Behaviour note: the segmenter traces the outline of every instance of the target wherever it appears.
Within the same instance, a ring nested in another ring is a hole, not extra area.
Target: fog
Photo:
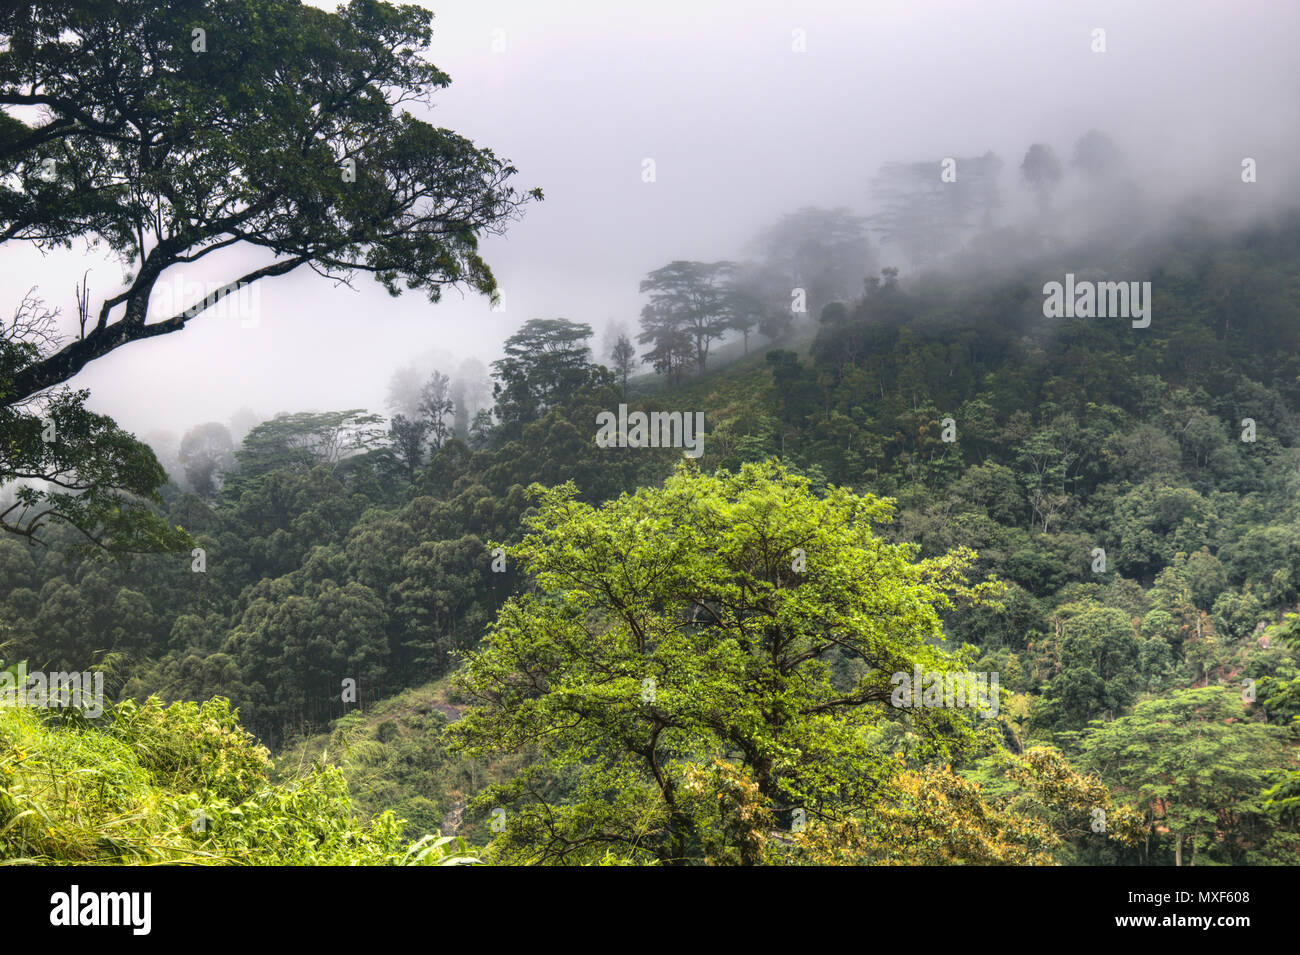
[[[476,294],[449,289],[436,306],[416,292],[393,298],[363,273],[350,290],[304,269],[258,283],[258,322],[205,314],[179,333],[129,345],[91,364],[70,384],[91,390],[91,405],[140,435],[229,419],[243,408],[262,418],[284,411],[366,408],[382,412],[391,375],[412,362],[452,372],[464,360],[494,361],[505,338],[531,317],[563,317],[602,328],[612,320],[634,330],[643,300],[637,283],[670,260],[739,258],[756,232],[787,212],[810,204],[873,213],[872,181],[883,163],[1000,154],[1007,223],[1032,219],[1032,205],[1017,191],[1018,166],[1031,143],[1049,143],[1065,162],[1081,134],[1097,128],[1113,139],[1126,159],[1128,179],[1156,212],[1181,199],[1222,201],[1212,214],[1230,224],[1270,212],[1295,193],[1300,67],[1293,46],[1300,29],[1300,7],[1275,2],[1011,3],[712,2],[665,0],[616,8],[594,0],[546,3],[461,1],[422,4],[436,13],[429,59],[452,76],[452,86],[412,112],[488,147],[517,165],[516,188],[542,187],[547,198],[482,247],[504,293],[500,311]],[[40,252],[13,241],[3,247],[2,291],[14,303],[32,286],[75,328],[74,282],[88,269],[93,308],[122,286],[123,266],[102,251]],[[235,265],[262,260],[233,250],[199,277],[232,280]],[[876,250],[880,264],[912,265],[885,244]],[[1241,158],[1257,160],[1258,183],[1241,183]],[[1082,207],[1062,201],[1057,216],[1079,215]],[[1092,52],[1097,28],[1105,30],[1105,52]],[[655,181],[642,181],[645,159],[654,160]]]

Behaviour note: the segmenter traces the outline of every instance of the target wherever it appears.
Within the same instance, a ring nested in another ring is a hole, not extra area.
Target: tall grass
[[[127,701],[110,708],[96,726],[74,714],[58,715],[23,707],[0,705],[0,864],[389,865],[473,864],[462,841],[432,834],[411,845],[402,838],[402,822],[386,811],[361,824],[354,817],[345,779],[337,768],[317,762],[290,781],[271,783],[268,753],[240,726],[226,699],[164,705],[153,697],[141,704]]]

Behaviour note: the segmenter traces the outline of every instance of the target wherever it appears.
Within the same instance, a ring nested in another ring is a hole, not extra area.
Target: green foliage
[[[76,723],[47,724],[26,708],[0,707],[0,863],[13,864],[390,865],[471,863],[463,843],[431,834],[409,845],[402,838],[402,823],[387,811],[361,825],[353,819],[347,788],[339,769],[319,765],[292,782],[276,785],[269,783],[267,754],[239,725],[225,700],[163,706],[153,697],[141,705],[119,704],[103,729]]]
[[[592,333],[590,325],[559,319],[531,319],[504,343],[505,358],[493,363],[498,383],[494,389],[497,402],[496,413],[508,438],[518,435],[520,426],[540,419],[548,409],[571,401],[578,391],[594,384],[609,383],[608,371],[590,363],[590,349],[587,342]]]
[[[1239,694],[1224,686],[1171,691],[1170,695],[1138,702],[1131,714],[1107,723],[1093,723],[1080,744],[1084,762],[1110,780],[1120,796],[1133,800],[1157,832],[1167,832],[1181,864],[1184,846],[1190,847],[1192,861],[1204,850],[1227,861],[1252,861],[1248,847],[1263,844],[1262,852],[1268,853],[1267,832],[1261,837],[1257,827],[1265,826],[1260,797],[1269,770],[1284,763],[1285,729],[1250,720]]]
[[[1043,688],[1040,720],[1048,724],[1058,721],[1076,727],[1104,713],[1114,714],[1127,708],[1134,700],[1139,680],[1140,646],[1128,616],[1119,609],[1103,607],[1090,601],[1060,606],[1055,617],[1056,637],[1043,640],[1039,650],[1053,659],[1055,674]]]
[[[735,762],[709,783],[760,795],[768,812],[787,817],[796,806],[832,820],[870,804],[893,759],[866,746],[865,730],[886,717],[897,671],[953,669],[953,662],[932,644],[941,636],[938,611],[960,601],[988,599],[999,591],[991,582],[971,586],[963,576],[974,555],[964,551],[916,562],[914,548],[883,542],[872,529],[889,518],[889,503],[832,487],[819,499],[805,481],[772,464],[706,476],[683,466],[658,489],[643,489],[597,508],[577,502],[573,485],[534,490],[540,502],[523,541],[511,550],[536,580],[540,594],[515,597],[503,607],[481,650],[468,656],[457,682],[474,706],[448,731],[453,747],[474,755],[536,747],[538,759],[526,775],[481,794],[477,804],[516,804],[495,850],[503,860],[594,861],[608,850],[674,864],[705,855],[755,861],[761,853],[739,833],[739,844],[701,844],[712,828],[683,802],[690,764],[701,758]],[[942,709],[912,709],[905,718],[932,755],[973,751],[981,734],[960,713]],[[838,652],[867,664],[851,687],[833,686],[829,661]]]
[[[1300,668],[1293,664],[1278,667],[1276,672],[1259,681],[1260,700],[1281,726],[1287,727],[1293,739],[1300,734]],[[1281,769],[1270,777],[1271,785],[1263,792],[1265,810],[1283,823],[1293,827],[1300,818],[1300,768],[1293,767],[1288,769]],[[1283,622],[1271,632],[1295,650],[1300,650],[1300,614],[1288,614]]]
[[[808,862],[1173,864],[1179,847],[1202,862],[1277,863],[1295,859],[1297,671],[1289,613],[1300,595],[1299,354],[1300,220],[1287,219],[1241,236],[1154,241],[1131,251],[1158,276],[1158,313],[1181,317],[1133,334],[1123,322],[1043,322],[1039,266],[1012,277],[906,277],[887,269],[857,298],[829,290],[849,279],[842,268],[808,280],[816,323],[753,325],[755,314],[790,304],[749,267],[727,277],[727,330],[789,336],[763,356],[713,342],[707,371],[672,385],[616,377],[591,361],[588,326],[556,318],[521,327],[496,370],[498,425],[485,409],[472,424],[437,386],[422,411],[417,379],[403,426],[357,410],[286,415],[253,428],[217,493],[204,498],[164,485],[156,457],[70,395],[8,408],[0,461],[84,469],[98,484],[57,504],[85,528],[42,521],[42,549],[0,539],[0,640],[6,654],[60,669],[102,668],[122,699],[231,700],[257,739],[281,754],[278,771],[263,766],[223,712],[122,704],[131,729],[58,727],[59,774],[92,749],[120,806],[138,806],[143,786],[204,793],[128,840],[137,856],[196,851],[254,858],[279,839],[305,859],[347,857],[346,820],[298,830],[280,815],[333,804],[332,760],[365,818],[395,810],[407,842],[437,829],[462,835],[489,858],[610,864]],[[699,470],[673,475],[673,450],[597,448],[594,416],[619,404],[704,410],[708,428]],[[1000,673],[1001,719],[987,722],[956,711],[891,709],[883,677],[916,662]],[[1100,791],[1082,775],[1052,795],[1035,781],[1075,773],[1060,758],[1099,774],[1112,824],[1126,800],[1145,814],[1141,844],[1089,827]],[[56,352],[32,311],[3,342],[9,379]],[[98,858],[90,825],[118,840],[118,817],[97,810],[55,827],[78,859]],[[762,253],[773,274],[814,264],[806,251],[843,246],[829,220],[822,234]],[[940,599],[950,575],[1008,581],[997,600]],[[183,813],[201,803],[242,841],[195,843]],[[699,365],[698,340],[679,323],[661,371]],[[48,773],[10,792],[38,817],[54,797]],[[178,524],[206,551],[207,572],[192,572],[188,554],[126,552],[182,545]],[[42,406],[87,449],[41,441]],[[462,698],[417,687],[464,664]],[[1046,744],[1061,752],[1025,777],[1000,749],[1026,759]],[[83,529],[124,555],[119,562],[88,561]],[[390,858],[432,859],[452,844],[431,839]],[[1051,202],[1052,166],[1041,154],[1034,188]],[[1112,268],[1111,251],[1093,250],[1088,268]],[[340,679],[358,679],[357,702],[342,700]],[[1257,441],[1239,440],[1244,415],[1256,419]],[[802,839],[789,831],[797,808],[809,815]],[[666,298],[647,317],[677,323]],[[1256,703],[1238,706],[1243,681],[1254,681]],[[509,806],[505,831],[492,830],[494,808]],[[793,546],[807,552],[806,573],[793,573]],[[534,511],[524,488],[545,485]]]
[[[79,532],[78,549],[117,555],[154,551],[175,551],[193,545],[188,534],[166,521],[157,511],[162,502],[159,490],[168,478],[151,449],[120,428],[112,419],[87,410],[88,391],[60,389],[33,401],[18,401],[14,383],[23,370],[51,353],[59,341],[53,313],[43,308],[39,299],[28,293],[9,321],[0,320],[0,487],[12,492],[10,500],[0,507],[0,530],[36,541],[46,539],[46,525],[63,524]]]

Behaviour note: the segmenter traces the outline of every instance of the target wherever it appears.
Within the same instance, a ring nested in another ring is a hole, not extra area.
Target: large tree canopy
[[[1081,744],[1086,762],[1116,781],[1116,789],[1134,801],[1152,825],[1166,829],[1175,839],[1175,865],[1182,865],[1184,844],[1190,845],[1193,865],[1197,853],[1219,842],[1227,843],[1233,853],[1241,853],[1251,818],[1263,816],[1259,797],[1271,770],[1286,765],[1282,747],[1287,735],[1285,729],[1249,720],[1239,691],[1232,687],[1212,686],[1174,691],[1167,696],[1138,702],[1131,714],[1109,722],[1094,722]]]
[[[501,849],[515,859],[573,860],[597,858],[608,849],[623,857],[682,862],[706,851],[717,801],[696,805],[700,785],[750,792],[754,820],[774,815],[785,826],[794,810],[836,826],[878,802],[897,768],[892,753],[873,748],[868,736],[891,712],[919,734],[932,754],[969,752],[980,732],[972,712],[946,708],[891,711],[896,672],[957,669],[957,663],[934,645],[943,634],[938,613],[956,600],[983,600],[997,592],[996,584],[967,584],[968,550],[916,562],[914,547],[880,540],[871,528],[889,517],[890,503],[831,488],[822,499],[778,465],[747,465],[737,474],[706,476],[684,466],[659,489],[643,489],[597,508],[578,503],[574,485],[544,491],[529,534],[513,552],[536,579],[541,594],[512,598],[462,672],[463,689],[476,706],[450,729],[458,744],[477,754],[536,745],[544,758],[503,790],[489,789],[480,799],[514,802]],[[752,832],[728,843],[744,862],[760,861]],[[716,780],[692,775],[715,760],[721,761]],[[834,678],[836,660],[855,668],[852,678]]]
[[[113,0],[73,0],[55,5],[11,4],[0,10],[0,242],[27,242],[42,248],[105,244],[128,270],[122,287],[82,307],[79,332],[67,341],[37,299],[27,300],[0,330],[0,406],[6,409],[5,433],[16,437],[0,459],[0,484],[17,479],[53,481],[76,491],[53,498],[29,489],[17,512],[0,517],[6,528],[30,535],[51,518],[67,520],[98,540],[106,523],[117,523],[124,546],[133,520],[143,520],[148,508],[113,506],[115,490],[149,500],[166,478],[151,453],[102,417],[89,415],[76,395],[60,398],[47,393],[91,362],[128,343],[179,331],[227,295],[253,282],[305,266],[341,282],[367,271],[393,295],[418,287],[436,302],[444,286],[460,284],[492,295],[495,279],[477,250],[480,235],[500,232],[530,198],[506,184],[516,170],[488,150],[411,115],[402,104],[428,101],[450,78],[419,55],[431,38],[431,14],[416,7],[355,0],[331,14],[288,0]],[[207,256],[242,247],[254,252],[215,292],[167,305],[155,291]],[[90,452],[105,442],[120,446],[115,457]],[[159,525],[142,535],[157,544],[167,533]],[[59,444],[74,431],[83,443],[76,449]],[[61,417],[52,432],[41,420]]]
[[[230,289],[305,265],[337,279],[368,271],[395,296],[403,283],[436,301],[444,284],[464,283],[488,295],[496,289],[492,273],[477,251],[480,233],[499,231],[527,199],[507,184],[515,168],[449,130],[434,127],[399,108],[449,84],[449,77],[419,56],[431,38],[431,13],[415,7],[354,0],[332,15],[288,0],[207,0],[176,4],[145,0],[78,0],[63,4],[10,6],[0,17],[0,238],[53,247],[80,238],[105,243],[133,269],[125,288],[105,299],[79,337],[19,371],[9,383],[5,401],[23,398],[69,378],[89,362],[129,342],[178,331]],[[266,251],[267,263],[236,276],[221,290],[166,315],[149,315],[150,294],[166,270],[240,244]]]

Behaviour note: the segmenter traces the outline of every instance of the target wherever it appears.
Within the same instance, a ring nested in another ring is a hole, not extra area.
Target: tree
[[[412,363],[394,371],[389,381],[385,406],[395,415],[401,415],[408,419],[418,418],[420,397],[424,381],[417,366]]]
[[[260,424],[251,431],[235,454],[239,467],[241,485],[260,475],[281,469],[304,473],[321,464],[331,468],[347,457],[379,448],[384,442],[380,416],[368,413],[361,408],[338,412],[282,414]]]
[[[483,406],[487,398],[491,396],[491,386],[486,367],[475,358],[469,358],[459,363],[455,373],[452,377],[451,398],[454,406],[453,419],[453,434],[462,441],[467,440],[472,418]]]
[[[800,364],[797,354],[791,351],[775,349],[766,353],[765,362],[771,369],[782,421],[789,425],[800,425],[811,414],[817,410],[818,395],[814,376]]]
[[[211,422],[191,428],[182,439],[179,451],[179,459],[192,489],[202,498],[210,498],[220,487],[221,474],[230,470],[234,464],[234,446],[229,430],[219,422]]]
[[[939,612],[958,601],[989,599],[998,589],[991,584],[968,585],[963,575],[975,555],[963,550],[916,563],[914,548],[876,538],[871,527],[889,518],[890,502],[832,487],[818,499],[806,481],[773,464],[750,464],[739,472],[704,475],[684,465],[659,488],[644,488],[596,508],[578,502],[573,483],[547,490],[534,487],[539,506],[522,543],[508,550],[536,580],[537,593],[512,597],[502,608],[481,649],[467,656],[459,683],[473,706],[449,731],[455,746],[474,755],[537,746],[539,761],[515,780],[478,797],[480,807],[516,803],[497,846],[504,859],[584,862],[611,851],[623,858],[682,863],[698,857],[711,825],[695,808],[690,767],[721,760],[731,768],[718,783],[744,790],[785,825],[796,807],[812,818],[838,822],[870,806],[894,767],[893,756],[870,747],[866,732],[894,715],[915,729],[931,754],[966,752],[978,735],[969,712],[951,708],[891,709],[898,671],[954,669],[954,662],[932,644],[941,632]],[[829,660],[840,653],[861,660],[860,675],[846,686],[831,683]],[[756,861],[751,843],[732,846],[746,862]]]
[[[993,212],[999,204],[997,181],[1002,159],[989,151],[981,157],[955,158],[955,179],[944,180],[945,166],[937,161],[884,164],[872,183],[873,196],[881,211],[870,217],[875,229],[887,241],[896,243],[910,260],[917,264],[928,265],[953,249],[972,229],[989,227]]]
[[[742,333],[744,353],[748,354],[749,335],[756,327],[775,332],[779,326],[770,317],[771,313],[780,311],[770,301],[766,300],[752,282],[752,278],[737,270],[727,288],[727,328]]]
[[[620,382],[624,398],[627,396],[627,384],[630,373],[639,363],[635,352],[635,348],[631,341],[625,333],[620,332],[611,349],[610,356],[615,365],[615,370]]]
[[[408,479],[412,478],[424,462],[427,431],[427,423],[421,419],[412,420],[401,414],[395,414],[390,422],[389,437],[395,456],[406,471]]]
[[[1087,177],[1095,181],[1111,178],[1118,174],[1123,166],[1123,157],[1119,149],[1110,137],[1095,129],[1084,134],[1075,144],[1071,165],[1082,172]]]
[[[528,199],[507,184],[516,169],[463,138],[398,109],[449,84],[448,76],[419,57],[431,39],[431,13],[420,8],[354,0],[331,14],[288,0],[206,0],[201,8],[144,0],[109,5],[99,0],[73,0],[58,5],[10,4],[0,14],[0,108],[0,240],[69,247],[76,238],[105,243],[132,270],[123,289],[105,298],[83,334],[55,351],[36,355],[12,374],[3,399],[7,405],[69,379],[89,362],[129,343],[179,331],[218,300],[245,285],[306,266],[342,281],[366,271],[395,296],[403,284],[438,300],[444,286],[465,284],[487,295],[496,289],[492,273],[477,251],[479,234],[500,232]],[[160,315],[150,302],[167,272],[240,245],[263,251],[270,260],[194,301],[170,302]],[[191,33],[199,19],[205,25],[202,45]]]
[[[544,416],[547,410],[568,400],[581,388],[591,382],[595,370],[591,363],[588,341],[593,333],[589,324],[558,319],[531,319],[505,342],[505,358],[491,363],[497,382],[494,388],[497,418],[511,430]]]
[[[42,539],[44,528],[51,523],[68,524],[84,537],[84,546],[113,554],[157,550],[185,550],[193,545],[188,535],[159,516],[154,507],[162,503],[158,492],[168,479],[152,450],[118,427],[112,419],[86,410],[88,391],[63,389],[19,401],[9,400],[16,375],[58,347],[56,313],[44,307],[42,300],[29,291],[8,321],[0,320],[0,437],[0,487],[5,493],[0,506],[0,529],[36,542]]]
[[[396,658],[403,674],[409,669],[432,676],[443,674],[456,662],[450,653],[472,647],[486,621],[482,606],[488,589],[486,579],[493,576],[483,544],[476,536],[466,534],[458,540],[420,542],[403,554],[394,592],[400,599],[396,613],[400,621],[401,655]]]
[[[477,247],[479,235],[499,233],[540,190],[522,196],[508,184],[516,169],[458,135],[415,119],[401,104],[425,100],[450,79],[418,55],[431,36],[427,10],[355,0],[331,14],[288,0],[213,0],[180,6],[149,0],[70,0],[57,6],[11,3],[0,14],[0,242],[25,242],[40,248],[104,243],[127,267],[124,285],[92,308],[85,298],[78,337],[64,342],[29,309],[0,336],[0,401],[8,443],[0,481],[31,478],[75,493],[24,488],[19,509],[0,516],[4,528],[33,538],[50,520],[70,523],[95,544],[111,551],[187,546],[187,539],[148,510],[166,478],[151,452],[105,418],[84,411],[85,392],[53,397],[41,409],[21,403],[71,378],[89,363],[126,344],[177,332],[224,297],[265,278],[306,266],[341,282],[367,271],[395,296],[403,283],[437,301],[445,285],[465,285],[490,295],[496,284]],[[202,258],[239,246],[258,251],[266,262],[181,302],[164,293]],[[77,443],[35,440],[47,431],[41,416]]]
[[[679,320],[669,309],[648,303],[641,312],[641,331],[637,337],[638,342],[651,345],[650,349],[643,354],[644,360],[652,366],[657,374],[663,374],[671,384],[680,383],[684,370],[694,358],[694,347],[690,337],[683,329]]]
[[[236,444],[241,442],[252,429],[264,419],[250,408],[242,407],[231,417],[227,423],[232,439]]]
[[[300,730],[342,715],[346,707],[340,695],[341,678],[356,680],[357,702],[378,700],[384,688],[384,664],[387,648],[382,601],[366,586],[353,580],[340,587],[332,580],[305,584],[297,594],[281,580],[264,580],[255,585],[246,611],[225,645],[235,652],[247,691],[242,695],[248,722],[267,735],[278,726]]]
[[[454,414],[455,404],[451,395],[450,379],[440,372],[434,371],[422,389],[419,409],[423,419],[427,425],[427,433],[434,451],[441,448],[452,434],[452,429],[448,420]]]
[[[1090,719],[1119,712],[1132,703],[1138,687],[1139,644],[1127,614],[1115,607],[1103,607],[1090,601],[1062,605],[1053,620],[1056,636],[1048,645],[1058,670],[1043,691],[1044,711],[1072,727],[1081,727]]]
[[[492,413],[485,408],[477,411],[470,423],[468,430],[468,446],[474,451],[486,449],[489,445],[494,428],[492,418]]]
[[[774,308],[765,311],[759,325],[759,332],[775,344],[784,341],[790,333],[793,323],[793,316],[789,309]]]
[[[1174,837],[1174,865],[1183,865],[1185,847],[1190,846],[1193,865],[1199,852],[1212,847],[1231,855],[1247,817],[1261,812],[1255,801],[1265,783],[1267,770],[1281,764],[1285,730],[1248,720],[1239,692],[1231,687],[1214,686],[1176,691],[1167,696],[1137,703],[1132,714],[1108,723],[1093,723],[1081,745],[1085,761],[1144,811],[1149,825]]]
[[[1023,159],[1020,168],[1021,179],[1036,193],[1041,208],[1046,211],[1052,192],[1061,180],[1063,172],[1061,163],[1050,145],[1035,143],[1030,146]]]
[[[710,344],[723,336],[729,325],[731,314],[729,282],[737,267],[734,263],[725,261],[709,263],[678,260],[651,272],[640,284],[640,292],[649,293],[650,300],[647,308],[657,324],[647,324],[644,311],[642,324],[648,334],[654,328],[661,328],[670,335],[675,332],[685,335],[694,345],[696,363],[701,373],[706,368]]]
[[[804,288],[808,313],[816,317],[832,301],[850,302],[861,295],[864,280],[876,270],[875,255],[867,233],[868,220],[843,208],[805,207],[786,215],[760,232],[750,245],[759,257],[759,264],[748,272],[746,284],[759,293],[764,305],[788,317],[792,293],[795,288]]]
[[[1293,666],[1287,670],[1276,673],[1259,681],[1260,699],[1270,718],[1276,723],[1293,729],[1300,725],[1300,672]],[[1292,826],[1300,817],[1300,768],[1295,768],[1293,762],[1292,767],[1279,770],[1270,777],[1271,786],[1262,793],[1264,809],[1272,816]],[[1295,651],[1300,651],[1300,616],[1289,612],[1274,632]]]

